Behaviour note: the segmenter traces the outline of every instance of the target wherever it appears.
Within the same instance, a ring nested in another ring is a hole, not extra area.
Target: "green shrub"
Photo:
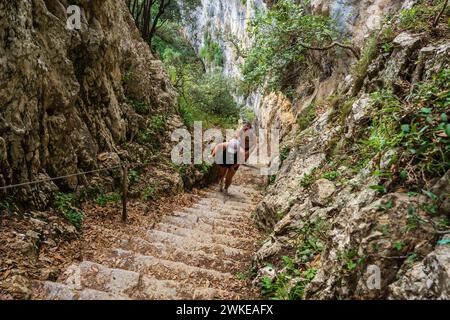
[[[316,118],[316,104],[312,103],[299,114],[298,118],[299,130],[302,131],[308,128],[311,124]]]
[[[84,217],[84,213],[76,207],[77,199],[76,195],[70,194],[59,193],[55,195],[54,203],[56,207],[69,222],[73,225],[79,230],[81,230]]]

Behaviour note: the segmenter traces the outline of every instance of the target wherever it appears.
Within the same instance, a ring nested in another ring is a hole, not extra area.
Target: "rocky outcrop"
[[[410,300],[417,299],[439,299],[446,300],[450,299],[450,245],[450,237],[446,236],[436,248],[433,252],[426,256],[424,260],[414,266],[399,280],[389,286],[389,299],[406,299]]]
[[[80,30],[68,30],[66,26],[68,1],[29,0],[16,2],[1,2],[0,7],[1,20],[0,25],[0,83],[0,186],[91,170],[107,164],[128,160],[139,161],[149,158],[155,151],[150,142],[138,140],[139,134],[148,130],[155,116],[162,115],[167,132],[173,124],[175,94],[161,63],[152,54],[147,44],[143,42],[123,1],[77,1],[82,9]],[[51,193],[39,192],[43,189],[54,189],[56,185],[48,184],[41,186],[22,188],[17,196],[32,206],[42,207],[47,204]],[[89,177],[72,177],[56,182],[57,186],[65,190],[73,190],[84,184]],[[160,134],[154,134],[157,147],[163,150],[170,139]],[[106,153],[108,160],[103,163],[97,156]]]

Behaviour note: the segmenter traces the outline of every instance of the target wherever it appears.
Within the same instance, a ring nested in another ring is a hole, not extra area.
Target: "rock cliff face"
[[[116,164],[122,160],[139,161],[147,159],[155,152],[150,144],[137,138],[150,129],[155,117],[163,116],[163,125],[167,128],[180,125],[174,115],[175,93],[166,75],[161,62],[154,58],[147,44],[143,42],[123,1],[76,1],[82,9],[81,30],[70,31],[66,27],[67,7],[75,1],[57,0],[28,0],[24,1],[1,1],[0,6],[0,84],[0,186],[64,175]],[[35,206],[45,206],[51,193],[46,191],[58,189],[73,190],[84,183],[83,179],[75,177],[30,188],[21,189],[18,197]],[[169,139],[161,135],[156,137],[164,152],[164,146]]]
[[[436,242],[442,237],[428,220],[448,219],[449,174],[435,178],[429,186],[441,201],[439,212],[433,216],[423,208],[431,201],[424,196],[408,194],[404,189],[392,190],[383,195],[373,187],[382,184],[383,178],[373,172],[391,170],[398,150],[392,150],[358,168],[353,158],[355,147],[367,131],[375,110],[372,93],[378,90],[409,94],[420,82],[431,83],[438,73],[449,68],[450,43],[445,35],[448,30],[431,39],[420,32],[404,32],[395,36],[390,50],[380,50],[380,44],[361,80],[350,71],[351,67],[329,57],[322,58],[334,67],[332,74],[324,77],[319,64],[319,77],[302,76],[297,92],[298,98],[291,102],[280,93],[265,96],[259,109],[259,120],[267,127],[279,127],[282,133],[282,147],[287,152],[280,171],[254,215],[255,221],[271,234],[255,256],[256,263],[261,267],[269,262],[276,266],[272,277],[285,275],[287,269],[280,261],[282,256],[294,256],[295,263],[314,272],[311,282],[304,288],[303,297],[311,299],[383,298],[398,299],[448,299],[449,264],[448,241]],[[353,32],[356,44],[370,28],[357,18]],[[302,120],[311,104],[315,106],[314,115],[315,120],[302,127]],[[317,8],[332,8],[343,1],[333,3],[313,1]],[[381,7],[395,7],[395,3],[387,1],[375,1],[368,9],[379,3]],[[334,101],[339,94],[352,98],[345,103]],[[412,211],[422,223],[412,226],[411,215]],[[374,274],[379,275],[380,283],[373,285]],[[294,275],[288,288],[295,288],[296,279]],[[343,147],[346,141],[352,141],[349,148]],[[441,111],[449,114],[448,106]],[[262,276],[268,269],[261,269]],[[312,90],[304,90],[309,85]]]
[[[263,12],[272,5],[273,1],[263,0],[249,0],[245,1],[237,0],[219,0],[215,1],[201,0],[196,12],[188,16],[185,15],[186,35],[198,53],[204,46],[206,37],[210,35],[213,41],[218,43],[223,54],[223,73],[229,77],[239,79],[241,75],[240,66],[244,60],[240,52],[249,48],[252,43],[248,33],[248,27],[257,12]],[[369,32],[379,27],[385,15],[393,9],[397,9],[401,6],[410,6],[413,1],[383,0],[370,1],[338,0],[312,0],[311,9],[316,13],[328,15],[337,21],[340,31],[344,34],[351,34],[355,44],[361,45]],[[264,104],[273,104],[273,96],[266,97],[260,92],[255,92],[244,99],[243,97],[237,97],[238,101],[255,111],[261,117],[265,117],[264,113],[269,109]]]

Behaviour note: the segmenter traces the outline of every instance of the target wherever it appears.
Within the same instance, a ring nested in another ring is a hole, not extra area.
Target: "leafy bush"
[[[54,204],[67,220],[79,230],[81,230],[84,217],[84,213],[76,207],[77,199],[74,194],[69,194],[59,193],[55,195]]]
[[[253,40],[253,45],[242,68],[244,79],[242,83],[243,91],[248,93],[267,82],[270,89],[275,90],[280,89],[283,75],[291,64],[297,64],[306,63],[305,54],[307,50],[304,45],[320,46],[325,43],[330,43],[329,39],[337,34],[333,23],[328,17],[309,14],[309,1],[305,1],[279,0],[266,12],[257,14],[256,19],[250,23],[250,35]]]

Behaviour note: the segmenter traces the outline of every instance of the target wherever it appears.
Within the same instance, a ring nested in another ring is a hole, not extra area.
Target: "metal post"
[[[122,222],[126,223],[127,221],[127,206],[128,186],[128,166],[124,166],[123,169],[123,181],[122,200],[123,209],[122,214]]]

